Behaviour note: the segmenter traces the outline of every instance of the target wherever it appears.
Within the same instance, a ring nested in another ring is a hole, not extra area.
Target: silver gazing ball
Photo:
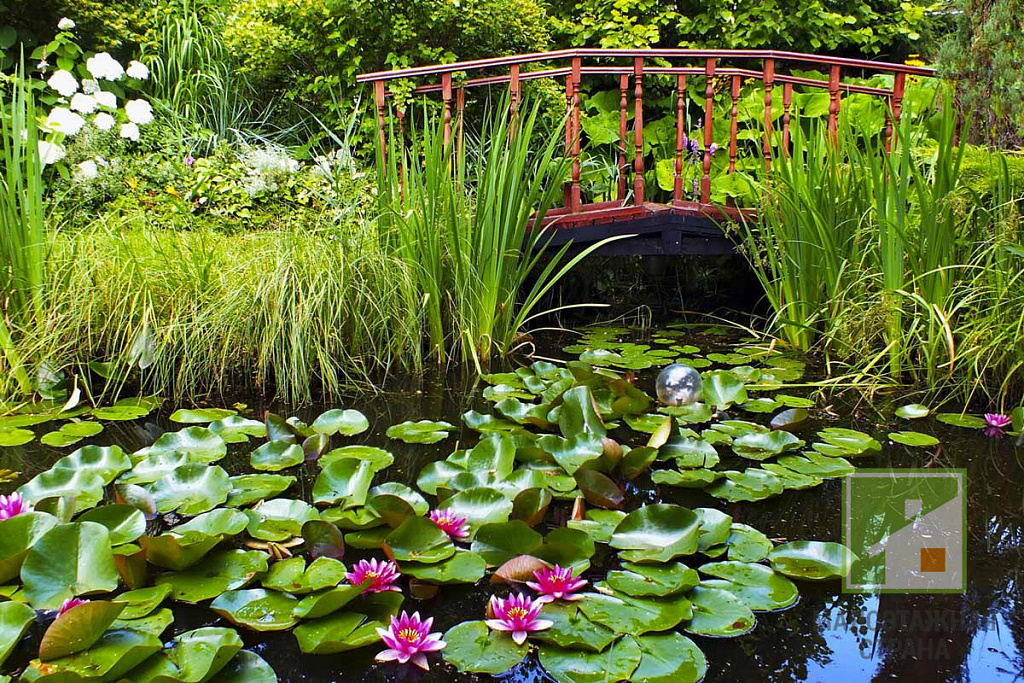
[[[693,368],[683,364],[675,363],[665,367],[659,374],[656,381],[656,391],[658,400],[661,404],[669,406],[678,406],[690,404],[700,400],[702,393],[702,381],[699,372]]]

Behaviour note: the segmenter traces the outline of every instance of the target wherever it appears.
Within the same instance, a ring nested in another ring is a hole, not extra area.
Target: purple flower
[[[1012,425],[1012,421],[1010,417],[1004,414],[992,413],[985,413],[984,418],[988,426],[999,429],[1006,429]]]
[[[698,140],[693,139],[689,141],[689,145],[690,153],[695,156],[700,155],[700,149]]]
[[[465,539],[469,534],[469,526],[465,517],[458,516],[447,510],[435,510],[430,512],[429,516],[432,521],[453,540]]]
[[[710,154],[714,155],[718,149],[718,148],[717,144],[713,143],[712,143],[709,148]]]
[[[347,580],[353,585],[359,585],[368,579],[372,582],[364,589],[364,593],[373,593],[389,591],[401,592],[400,588],[394,585],[400,576],[397,567],[393,562],[372,560],[361,560],[353,567],[353,571],[346,574]]]
[[[190,154],[185,157],[183,161],[184,165],[191,167],[194,163],[195,162],[195,158]]]
[[[20,493],[13,493],[8,496],[0,495],[0,520],[5,520],[31,511],[31,507],[24,499]]]
[[[538,618],[544,603],[539,600],[534,600],[522,594],[515,594],[505,600],[492,596],[487,610],[494,616],[484,622],[493,630],[504,632],[511,632],[513,641],[520,646],[525,642],[529,632],[545,630],[553,625],[552,621]]]
[[[685,133],[682,138],[682,148],[685,149],[689,147],[689,140]]]
[[[380,628],[376,629],[383,641],[389,647],[374,658],[379,662],[396,661],[403,665],[409,661],[424,670],[430,670],[425,653],[440,651],[446,646],[440,633],[429,633],[434,619],[429,618],[422,622],[417,611],[411,617],[404,610],[399,618],[391,617],[390,626],[387,630]]]
[[[987,437],[992,438],[1000,438],[1006,435],[1005,434],[1004,430],[1000,428],[991,426],[986,426],[982,433]]]
[[[548,603],[556,600],[577,601],[584,596],[574,593],[587,584],[587,581],[573,577],[571,568],[563,568],[556,564],[553,568],[544,568],[533,572],[537,582],[527,582],[527,586],[542,595],[537,600],[542,603]]]
[[[692,181],[692,190],[695,197],[699,195],[698,181],[694,178]]]
[[[57,616],[58,618],[74,608],[89,602],[90,601],[76,598],[73,598],[65,601],[59,610]]]

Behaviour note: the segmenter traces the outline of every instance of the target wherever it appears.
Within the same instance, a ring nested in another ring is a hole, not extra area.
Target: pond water
[[[709,659],[706,681],[1012,681],[1024,677],[1024,636],[1022,530],[1024,523],[1024,449],[1011,437],[993,438],[926,418],[909,425],[892,414],[901,401],[889,400],[883,404],[860,401],[826,407],[820,401],[794,433],[810,443],[818,429],[840,425],[868,432],[882,442],[882,451],[853,460],[858,467],[953,467],[966,469],[967,493],[966,548],[966,594],[869,596],[841,593],[839,581],[799,582],[800,601],[784,611],[758,614],[756,629],[740,638],[692,637]],[[448,377],[431,380],[415,390],[396,391],[339,402],[341,407],[358,409],[369,418],[370,430],[346,441],[383,447],[395,455],[395,463],[377,478],[414,485],[422,467],[476,441],[477,434],[462,426],[448,439],[433,445],[406,444],[385,436],[387,427],[409,420],[445,420],[459,426],[467,409],[491,413],[493,404],[480,395],[486,384],[474,378]],[[627,488],[626,511],[654,502],[716,508],[764,532],[770,539],[840,541],[840,479],[831,479],[810,490],[789,490],[763,501],[729,503],[701,491],[654,484],[645,474]],[[429,673],[373,663],[378,646],[327,656],[303,655],[291,633],[261,634],[239,628],[244,644],[271,664],[281,682],[416,681],[445,683],[496,680],[518,683],[550,681],[534,656],[499,677],[464,674],[437,660]],[[444,631],[462,621],[482,618],[491,589],[484,585],[443,587],[437,596],[419,603],[409,596],[404,606],[435,617],[435,630]],[[152,443],[162,432],[179,430],[166,409],[139,421],[108,423],[103,433],[82,443],[118,444],[128,453]],[[16,448],[0,448],[0,467],[22,472],[21,484],[74,448],[50,449],[36,443]],[[175,621],[164,638],[203,626],[229,624],[204,607],[175,607]],[[21,643],[0,673],[16,673],[36,652],[43,627],[38,627]],[[309,406],[296,410],[247,400],[249,414],[259,417],[266,408],[309,421],[337,404]],[[898,430],[914,429],[937,437],[940,447],[916,448],[890,442],[885,435]],[[232,474],[247,472],[253,443],[229,445],[229,456],[219,463]],[[287,471],[299,477],[297,496],[309,500],[318,469],[314,462]],[[715,344],[725,349],[726,337],[711,338],[696,333],[680,340],[708,351]],[[636,371],[635,385],[653,395],[657,366]],[[730,409],[728,416],[764,423],[772,416]],[[575,358],[558,350],[559,339],[547,339],[544,356]],[[626,443],[638,443],[638,436],[623,427],[613,434]],[[615,556],[598,554],[592,561],[596,570]],[[346,564],[364,555],[350,550]],[[4,493],[18,485],[0,485]]]

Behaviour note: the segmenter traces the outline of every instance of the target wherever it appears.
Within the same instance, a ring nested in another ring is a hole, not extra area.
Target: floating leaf
[[[119,579],[110,547],[110,538],[106,527],[92,522],[81,522],[58,526],[46,532],[31,548],[25,557],[21,573],[26,598],[36,609],[57,609],[67,600],[77,596],[112,592],[118,587]]]
[[[806,443],[785,430],[774,430],[767,433],[757,433],[745,434],[737,437],[733,440],[732,449],[738,455],[745,458],[760,461],[789,450],[796,450]]]
[[[314,504],[334,505],[345,509],[364,505],[374,474],[374,469],[368,461],[345,458],[332,461],[325,466],[315,481],[312,492]]]
[[[171,414],[169,419],[175,422],[187,424],[204,424],[226,419],[237,415],[237,411],[231,409],[213,408],[206,408],[202,409],[180,409]]]
[[[146,553],[146,559],[154,565],[177,571],[181,571],[196,564],[210,551],[224,539],[236,535],[246,528],[249,518],[244,514],[235,510],[217,509],[198,516],[186,523],[158,536],[144,536],[138,541]]]
[[[277,683],[278,678],[272,667],[258,655],[248,651],[242,650],[216,675],[208,683]]]
[[[799,473],[824,479],[842,476],[853,473],[856,469],[850,462],[840,457],[826,457],[813,452],[806,452],[800,456],[783,456],[777,459],[778,465]]]
[[[391,559],[400,562],[436,563],[455,555],[455,547],[445,532],[427,518],[413,517],[408,519],[386,537],[384,547],[385,551]]]
[[[595,470],[581,469],[576,471],[574,476],[583,495],[590,504],[607,509],[618,509],[622,507],[625,497],[619,486],[607,476]]]
[[[677,471],[671,470],[659,470],[652,472],[651,478],[654,483],[687,488],[703,488],[723,476],[721,472],[703,469]]]
[[[631,562],[666,562],[678,556],[691,554],[696,551],[699,532],[698,517],[690,510],[671,504],[657,504],[643,507],[627,515],[618,526],[613,534],[610,545],[621,550],[620,555],[623,560]]]
[[[142,512],[131,505],[116,504],[114,505],[107,505],[92,509],[79,517],[78,521],[96,522],[106,527],[110,534],[110,544],[115,546],[133,542],[146,532],[146,518]]]
[[[771,542],[766,535],[754,528],[744,524],[735,523],[730,526],[730,535],[728,541],[728,560],[743,562],[759,562],[765,559],[773,547]]]
[[[232,489],[225,504],[232,507],[240,507],[275,497],[286,491],[296,482],[296,478],[292,476],[265,474],[252,474],[229,477]]]
[[[275,440],[264,443],[250,454],[250,464],[255,470],[275,472],[302,464],[305,460],[305,455],[301,445],[291,444],[285,441]]]
[[[709,494],[732,502],[741,501],[758,501],[782,493],[784,487],[780,478],[770,471],[759,468],[749,468],[741,472],[732,470],[723,472],[725,478],[719,481],[706,489]]]
[[[267,571],[268,554],[259,551],[227,550],[209,556],[202,565],[183,572],[167,574],[157,577],[155,585],[171,585],[171,597],[175,600],[188,603],[196,603],[215,598],[225,592],[246,587],[260,574]]]
[[[298,623],[292,612],[299,602],[294,597],[280,592],[261,589],[248,589],[224,592],[210,604],[210,609],[219,614],[235,625],[261,632],[286,630]]]
[[[266,423],[237,416],[231,416],[210,423],[209,427],[210,431],[219,435],[227,443],[246,443],[250,437],[267,438]]]
[[[491,488],[477,487],[462,491],[447,499],[437,507],[440,509],[450,511],[455,515],[466,519],[470,526],[470,538],[484,524],[507,521],[513,509],[513,504],[500,492]]]
[[[784,430],[790,430],[806,421],[808,417],[808,411],[803,408],[791,408],[780,412],[773,417],[770,423],[771,429]]]
[[[41,512],[29,512],[4,520],[0,520],[0,583],[9,581],[19,575],[25,557],[38,540],[60,523],[55,516]]]
[[[613,683],[624,680],[632,680],[632,675],[640,663],[642,656],[641,648],[633,638],[627,636],[613,643],[607,651],[598,653],[583,652],[544,645],[539,648],[539,655],[541,664],[547,673],[560,683]]]
[[[44,662],[48,662],[75,654],[89,648],[97,642],[123,611],[125,607],[125,603],[93,600],[85,602],[58,616],[49,626],[43,636],[39,646],[39,659]]]
[[[142,681],[181,681],[191,683],[199,683],[207,681],[227,666],[243,646],[242,640],[232,628],[206,627],[187,632],[176,637],[168,648],[148,660],[133,673],[133,678]]]
[[[747,402],[747,392],[743,380],[730,371],[720,370],[715,370],[702,374],[703,399],[706,403],[714,406],[719,410],[724,410],[732,405]]]
[[[248,533],[255,538],[266,541],[280,542],[301,535],[304,522],[320,519],[316,509],[303,501],[291,499],[272,499],[244,513],[249,517]]]
[[[792,581],[762,564],[728,561],[705,564],[699,568],[702,573],[724,580],[720,582],[705,582],[700,585],[727,590],[738,598],[753,611],[772,611],[785,608],[795,603],[798,598],[798,591]]]
[[[390,466],[394,461],[394,456],[388,451],[374,447],[362,445],[351,445],[327,451],[320,459],[320,467],[325,467],[336,459],[350,458],[369,462],[374,471],[380,471]]]
[[[294,607],[293,614],[296,618],[305,619],[318,619],[332,614],[362,595],[365,589],[365,585],[339,585],[335,587],[322,590],[306,596]]]
[[[436,443],[448,437],[448,432],[455,428],[452,424],[442,421],[420,420],[422,421],[408,421],[389,427],[385,434],[391,438],[398,439],[406,443],[431,444]]]
[[[148,616],[161,605],[170,594],[172,588],[167,584],[123,592],[117,596],[117,602],[124,604],[125,608],[119,617],[123,620],[133,620],[143,618]]]
[[[303,523],[301,530],[302,536],[306,543],[306,551],[310,559],[328,558],[340,561],[344,557],[345,548],[342,532],[333,524],[323,520],[310,520]]]
[[[23,445],[29,443],[35,438],[35,434],[31,430],[14,427],[4,427],[0,426],[0,447],[14,447]]]
[[[734,637],[749,632],[754,628],[756,621],[752,611],[737,597],[730,592],[717,588],[698,586],[689,593],[693,609],[693,618],[683,627],[687,632],[701,635]]]
[[[661,565],[644,565],[625,562],[620,570],[609,571],[606,579],[609,586],[621,593],[634,597],[667,596],[686,591],[699,584],[699,577],[696,571],[678,562],[668,563]]]
[[[774,570],[795,578],[810,580],[822,580],[836,578],[848,575],[852,564],[858,559],[856,555],[842,544],[831,542],[809,541],[796,541],[777,546],[767,557]]]
[[[490,674],[495,675],[502,674],[521,662],[530,650],[528,644],[516,645],[508,634],[499,633],[489,629],[483,621],[467,621],[457,625],[445,633],[444,639],[447,644],[443,652],[444,659],[462,672]]]
[[[693,613],[690,602],[684,595],[672,595],[665,597],[635,597],[612,591],[603,584],[598,583],[595,587],[608,592],[585,594],[582,600],[577,603],[580,609],[593,622],[601,624],[618,633],[638,635],[652,631],[661,631],[673,628],[681,622],[690,618]]]
[[[407,574],[422,581],[440,585],[464,583],[474,583],[480,580],[486,574],[486,564],[482,557],[470,551],[458,551],[450,558],[441,562],[432,564],[404,563],[400,566],[402,573]]]
[[[36,612],[29,606],[19,602],[9,601],[0,602],[0,665],[2,665],[16,645],[20,642],[31,625],[35,622]]]
[[[924,418],[930,414],[930,409],[926,406],[922,404],[906,404],[896,409],[895,414],[899,417],[908,420],[912,420]]]
[[[933,436],[913,431],[901,431],[899,432],[893,432],[888,434],[888,438],[894,442],[909,446],[920,447],[928,447],[937,445],[941,442]]]
[[[984,429],[987,425],[986,421],[982,417],[968,414],[950,413],[942,413],[936,415],[936,419],[941,422],[954,426],[971,429]]]
[[[314,431],[328,436],[338,434],[345,436],[351,436],[359,434],[369,429],[369,423],[364,414],[356,410],[348,409],[346,410],[331,410],[322,414],[313,422],[312,427]]]
[[[225,456],[227,451],[226,443],[219,435],[204,427],[190,427],[176,432],[163,434],[154,444],[146,448],[141,449],[133,454],[136,461],[152,455],[176,453],[187,453],[191,462],[216,462]]]
[[[696,683],[704,678],[707,671],[707,661],[705,655],[693,641],[679,633],[666,633],[662,634],[647,634],[636,639],[641,649],[641,660],[639,665],[629,680],[644,683]]]
[[[530,526],[535,526],[542,521],[553,499],[551,493],[545,488],[530,488],[520,492],[515,498],[513,502],[512,518],[521,520]]]
[[[295,557],[273,563],[267,576],[263,578],[262,584],[265,588],[298,595],[311,593],[336,586],[345,580],[346,570],[345,565],[336,559],[324,557],[314,560],[307,569],[305,558]]]
[[[544,606],[541,617],[554,622],[550,628],[533,634],[534,638],[549,644],[568,649],[586,650],[597,652],[604,650],[616,637],[615,633],[606,627],[591,621],[578,607],[574,602],[557,601]]]
[[[65,676],[59,680],[118,681],[144,661],[162,649],[162,643],[158,637],[147,632],[125,629],[117,629],[106,632],[90,649],[68,657],[44,664],[35,659],[22,676],[22,680],[39,680],[44,674],[48,677]]]
[[[303,623],[297,627],[294,632],[301,651],[307,654],[332,654],[359,648],[379,642],[378,628],[387,628],[391,616],[396,616],[402,603],[402,594],[387,592],[370,596],[349,605],[348,610],[323,618]]]
[[[869,435],[859,431],[843,428],[830,427],[816,433],[826,444],[816,443],[812,444],[812,448],[827,456],[849,457],[862,454],[868,451],[881,451],[881,444]]]
[[[211,510],[226,501],[231,490],[231,484],[227,472],[218,466],[197,463],[178,467],[170,474],[150,485],[149,489],[161,514],[177,511],[183,515],[192,516]]]
[[[103,477],[94,471],[79,471],[64,468],[49,470],[38,475],[34,479],[18,488],[18,492],[30,503],[34,505],[40,501],[49,498],[69,497],[74,501],[76,510],[84,510],[93,507],[101,501],[104,495],[103,488],[105,484]]]

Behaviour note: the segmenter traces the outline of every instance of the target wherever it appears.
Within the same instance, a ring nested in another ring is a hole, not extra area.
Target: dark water
[[[808,441],[823,426],[848,426],[869,432],[884,443],[881,454],[854,460],[859,467],[923,467],[936,449],[909,448],[883,440],[887,432],[910,428],[932,434],[943,443],[933,466],[966,468],[967,487],[967,592],[963,595],[843,595],[838,582],[798,582],[800,601],[787,611],[759,615],[756,629],[746,636],[731,639],[693,638],[708,656],[708,682],[745,681],[1012,681],[1024,678],[1024,586],[1021,582],[1024,515],[1024,450],[1009,437],[994,438],[927,419],[910,425],[891,417],[892,405],[833,407],[837,417],[816,409],[797,433]],[[477,435],[466,428],[438,445],[406,445],[383,435],[388,426],[410,419],[444,419],[460,426],[463,411],[491,409],[479,395],[482,385],[461,377],[428,382],[422,388],[289,411],[281,406],[269,407],[310,420],[331,407],[357,408],[369,417],[372,429],[351,442],[382,446],[396,454],[395,464],[387,470],[388,479],[412,484],[425,463],[446,457],[455,447],[456,437],[474,441]],[[840,540],[840,480],[806,491],[790,491],[762,502],[728,504],[699,492],[656,486],[640,480],[631,505],[660,501],[717,508],[777,539]],[[375,647],[334,656],[301,655],[290,632],[268,635],[239,630],[248,647],[269,661],[283,682],[416,681],[446,683],[496,680],[490,677],[461,674],[438,662],[429,674],[373,663]],[[434,616],[436,628],[443,631],[462,620],[481,618],[489,592],[485,587],[443,588],[437,597],[420,604],[408,597],[405,608]],[[136,423],[107,423],[105,432],[88,442],[121,445],[127,452],[151,443],[162,431],[181,428],[166,419],[169,410]],[[0,467],[21,471],[23,482],[64,454],[36,444],[0,450]],[[167,638],[203,625],[226,625],[206,608],[179,609]],[[534,660],[530,660],[498,679],[514,683],[550,681]],[[220,463],[233,474],[245,470],[252,445],[231,445],[229,457]],[[306,464],[295,496],[309,498],[316,467]],[[23,643],[8,662],[8,667],[24,665],[38,643]],[[654,369],[639,373],[638,384],[653,395]],[[250,401],[253,416],[267,406]],[[735,415],[763,422],[763,416]]]

